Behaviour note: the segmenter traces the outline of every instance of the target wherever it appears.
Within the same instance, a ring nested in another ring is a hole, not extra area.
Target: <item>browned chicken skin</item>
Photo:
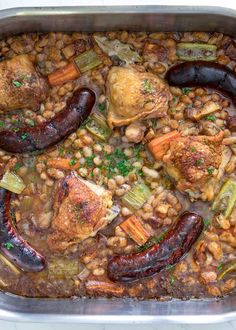
[[[108,212],[112,205],[111,193],[100,187],[90,183],[91,187],[86,184],[84,180],[81,179],[73,172],[65,178],[59,183],[55,196],[56,196],[54,206],[54,217],[52,221],[52,231],[48,238],[48,244],[51,250],[55,251],[62,252],[70,246],[82,241],[90,236],[94,236],[97,232],[99,230],[108,224],[112,219],[107,216]]]
[[[172,97],[167,84],[160,78],[156,75],[142,70],[135,66],[129,67],[113,67],[109,72],[107,80],[107,94],[109,107],[108,108],[108,122],[110,127],[127,125],[136,120],[143,118],[159,118],[163,117],[167,114],[168,102]]]
[[[45,79],[36,71],[28,55],[18,55],[11,59],[4,61],[0,63],[0,110],[10,110],[26,108],[28,109],[37,110],[41,102],[45,100],[48,94],[48,86]]]
[[[191,136],[178,138],[170,143],[170,147],[163,159],[166,170],[170,176],[174,178],[177,183],[177,188],[182,191],[190,189],[192,190],[201,189],[204,185],[211,177],[215,170],[219,168],[221,162],[222,152],[221,142],[223,138],[223,134],[222,132],[215,136]]]

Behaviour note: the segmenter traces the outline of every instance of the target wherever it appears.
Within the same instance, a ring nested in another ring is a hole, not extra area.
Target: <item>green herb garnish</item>
[[[93,161],[95,157],[95,155],[93,155],[91,156],[85,157],[88,167],[92,167],[94,163],[93,162]]]
[[[17,80],[13,80],[12,83],[15,87],[20,88],[23,84],[23,83]]]
[[[212,175],[215,169],[214,167],[209,167],[207,170],[208,174],[211,175]]]
[[[99,105],[98,103],[98,108],[100,112],[104,112],[106,108],[106,104],[104,103],[100,103]]]
[[[175,278],[172,274],[170,277],[170,284],[173,285],[175,281]]]
[[[214,114],[210,114],[206,116],[205,115],[205,119],[209,121],[213,121],[212,122],[216,120],[216,116]]]
[[[152,84],[151,83],[148,79],[144,79],[143,86],[143,92],[146,93],[152,93],[154,91],[153,88]]]
[[[23,133],[21,136],[21,140],[23,140],[23,141],[27,139],[27,133]]]
[[[34,120],[29,120],[28,122],[29,126],[34,127],[35,125],[35,124]]]
[[[209,227],[210,223],[210,219],[208,218],[204,218],[206,219],[203,219],[205,229],[207,229]]]
[[[13,168],[14,171],[18,171],[23,165],[20,163],[16,163],[14,167]]]
[[[4,243],[4,247],[8,250],[10,250],[15,246],[10,242],[6,242],[8,243]]]
[[[163,233],[158,236],[154,236],[147,241],[146,243],[141,246],[138,247],[138,252],[141,252],[146,250],[151,247],[155,244],[158,244],[162,242],[165,237],[166,233]]]
[[[217,270],[220,270],[218,271],[222,270],[222,269],[224,265],[224,263],[222,262],[217,266]]]
[[[0,121],[0,127],[3,127],[4,126],[4,122],[2,121]]]
[[[197,166],[205,164],[204,163],[204,159],[202,158],[200,158],[196,160],[196,164]]]
[[[70,160],[69,165],[70,166],[72,166],[76,164],[77,162],[77,160],[73,158],[73,159]]]
[[[183,87],[185,88],[182,88],[182,91],[184,95],[188,95],[192,90],[192,88],[187,87]]]
[[[192,147],[190,148],[191,152],[196,152],[198,150],[194,147]]]

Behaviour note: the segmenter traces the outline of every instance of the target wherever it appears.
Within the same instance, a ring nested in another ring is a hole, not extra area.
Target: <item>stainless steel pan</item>
[[[90,31],[126,29],[136,31],[217,31],[236,36],[236,10],[216,7],[197,7],[191,6],[187,7],[159,6],[134,6],[132,7],[71,7],[49,8],[20,8],[0,11],[0,32],[1,36],[14,34],[22,32],[45,31]],[[136,301],[129,299],[64,299],[37,299],[23,298],[8,294],[0,293],[0,319],[13,321],[46,322],[108,323],[155,323],[162,322],[185,323],[210,323],[221,322],[236,319],[236,294],[220,300],[202,300],[158,302],[154,301]]]

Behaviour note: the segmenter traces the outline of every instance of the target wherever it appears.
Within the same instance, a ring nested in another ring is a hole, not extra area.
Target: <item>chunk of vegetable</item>
[[[151,195],[151,193],[148,187],[143,183],[138,183],[134,185],[132,189],[127,192],[122,198],[122,200],[123,204],[136,210],[140,209],[146,201]]]
[[[0,187],[3,188],[4,188],[14,193],[19,194],[24,190],[26,186],[21,178],[16,174],[12,172],[6,172],[0,181]]]
[[[99,57],[94,50],[91,49],[79,55],[71,62],[62,68],[53,72],[50,74],[48,76],[49,83],[53,86],[62,84],[68,81],[76,79],[80,76],[80,74],[92,69],[101,64],[102,62]]]
[[[236,276],[236,259],[234,260],[233,260],[223,265],[222,269],[221,267],[221,272],[219,273],[218,278],[220,280],[224,278],[228,273],[235,273]]]
[[[51,158],[53,159],[48,159],[47,164],[50,167],[58,169],[67,170],[77,169],[79,165],[76,160],[65,158]]]
[[[86,125],[87,130],[92,134],[99,139],[103,141],[107,141],[111,135],[112,131],[107,124],[104,116],[93,113],[89,118],[89,119]]]
[[[192,115],[191,117],[196,120],[198,120],[204,117],[221,109],[220,104],[216,102],[211,101],[207,103],[200,109],[189,109],[194,111],[192,111]]]
[[[103,63],[95,51],[91,49],[77,56],[74,60],[75,63],[79,69],[81,73],[83,73],[96,67]]]
[[[150,237],[150,233],[145,229],[143,223],[134,215],[132,215],[122,223],[121,222],[120,226],[138,245],[142,245],[145,244]]]
[[[171,141],[176,139],[180,137],[180,133],[176,130],[171,132],[165,134],[165,135],[154,138],[151,142],[148,143],[148,147],[153,156],[156,160],[161,160],[169,148],[170,144]]]
[[[60,69],[57,70],[48,75],[48,79],[50,84],[53,86],[59,85],[67,82],[68,81],[73,80],[79,77],[80,76],[80,72],[78,70],[74,62],[72,62],[68,64]]]
[[[98,45],[102,50],[105,53],[110,56],[116,56],[127,64],[131,64],[137,62],[141,62],[141,58],[139,54],[135,51],[131,49],[129,45],[121,42],[117,39],[113,40],[108,39],[104,36],[95,35],[94,38]]]
[[[55,258],[48,262],[48,270],[49,276],[54,276],[58,278],[66,278],[71,277],[79,273],[80,272],[78,260],[74,259],[71,259],[63,257],[57,257],[59,258]]]
[[[177,46],[177,55],[180,60],[189,61],[201,60],[208,61],[215,61],[217,58],[217,53],[216,55],[217,47],[214,45],[207,44],[193,43],[178,43]]]
[[[232,212],[236,202],[236,181],[232,179],[228,179],[223,185],[221,189],[212,206],[212,210],[215,212],[220,213],[226,218],[228,218]]]

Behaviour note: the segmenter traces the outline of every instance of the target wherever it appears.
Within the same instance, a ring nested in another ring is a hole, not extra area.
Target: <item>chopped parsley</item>
[[[152,120],[151,118],[152,128],[155,130],[157,127],[157,119],[153,118]]]
[[[173,113],[175,112],[175,109],[174,108],[170,108],[170,112]]]
[[[224,265],[224,263],[222,262],[217,266],[217,270],[220,270],[218,271],[222,270],[222,269]]]
[[[62,147],[60,147],[59,150],[59,154],[60,156],[64,156],[65,154],[65,149]]]
[[[176,95],[175,97],[174,95],[172,100],[174,103],[177,99]]]
[[[192,90],[192,88],[187,87],[183,87],[185,88],[182,88],[182,92],[184,95],[188,95]]]
[[[143,86],[143,92],[146,93],[152,93],[153,91],[153,87],[151,83],[148,79],[144,79]]]
[[[29,120],[28,122],[29,126],[34,127],[35,125],[35,124],[34,120]]]
[[[76,164],[77,162],[77,160],[73,158],[72,158],[69,163],[69,166],[72,166]]]
[[[151,247],[155,244],[158,244],[162,242],[165,237],[166,233],[165,232],[163,233],[158,236],[154,236],[147,241],[146,243],[141,246],[138,247],[138,252],[141,252],[146,250]]]
[[[18,171],[23,165],[22,164],[17,162],[13,168],[14,171]]]
[[[209,167],[207,170],[208,174],[211,175],[212,175],[215,169],[214,167]]]
[[[98,108],[100,112],[104,112],[106,108],[106,107],[105,103],[100,103],[99,105],[98,103]]]
[[[210,225],[210,219],[208,218],[204,218],[206,219],[203,219],[205,229],[207,229]]]
[[[209,121],[213,121],[212,122],[216,120],[216,116],[214,114],[210,114],[206,116],[205,115],[205,119]]]
[[[204,163],[204,159],[202,158],[200,158],[196,160],[196,164],[197,166],[205,164]]]
[[[27,139],[27,133],[23,133],[21,136],[21,140],[23,140],[23,141]],[[18,128],[18,130],[19,130],[19,129]]]
[[[4,246],[7,250],[11,250],[14,246],[11,242],[7,242],[3,244]]]
[[[195,147],[191,147],[190,149],[192,153],[193,151],[193,153],[197,151],[197,149]]]
[[[173,285],[175,281],[175,278],[172,274],[170,277],[170,284]]]
[[[0,121],[0,127],[3,127],[4,126],[4,122],[2,121]]]
[[[88,167],[92,167],[93,165],[93,161],[95,157],[95,155],[93,155],[91,156],[85,157],[86,161]]]
[[[12,80],[12,84],[16,87],[19,88],[23,85],[23,83],[17,80]]]

